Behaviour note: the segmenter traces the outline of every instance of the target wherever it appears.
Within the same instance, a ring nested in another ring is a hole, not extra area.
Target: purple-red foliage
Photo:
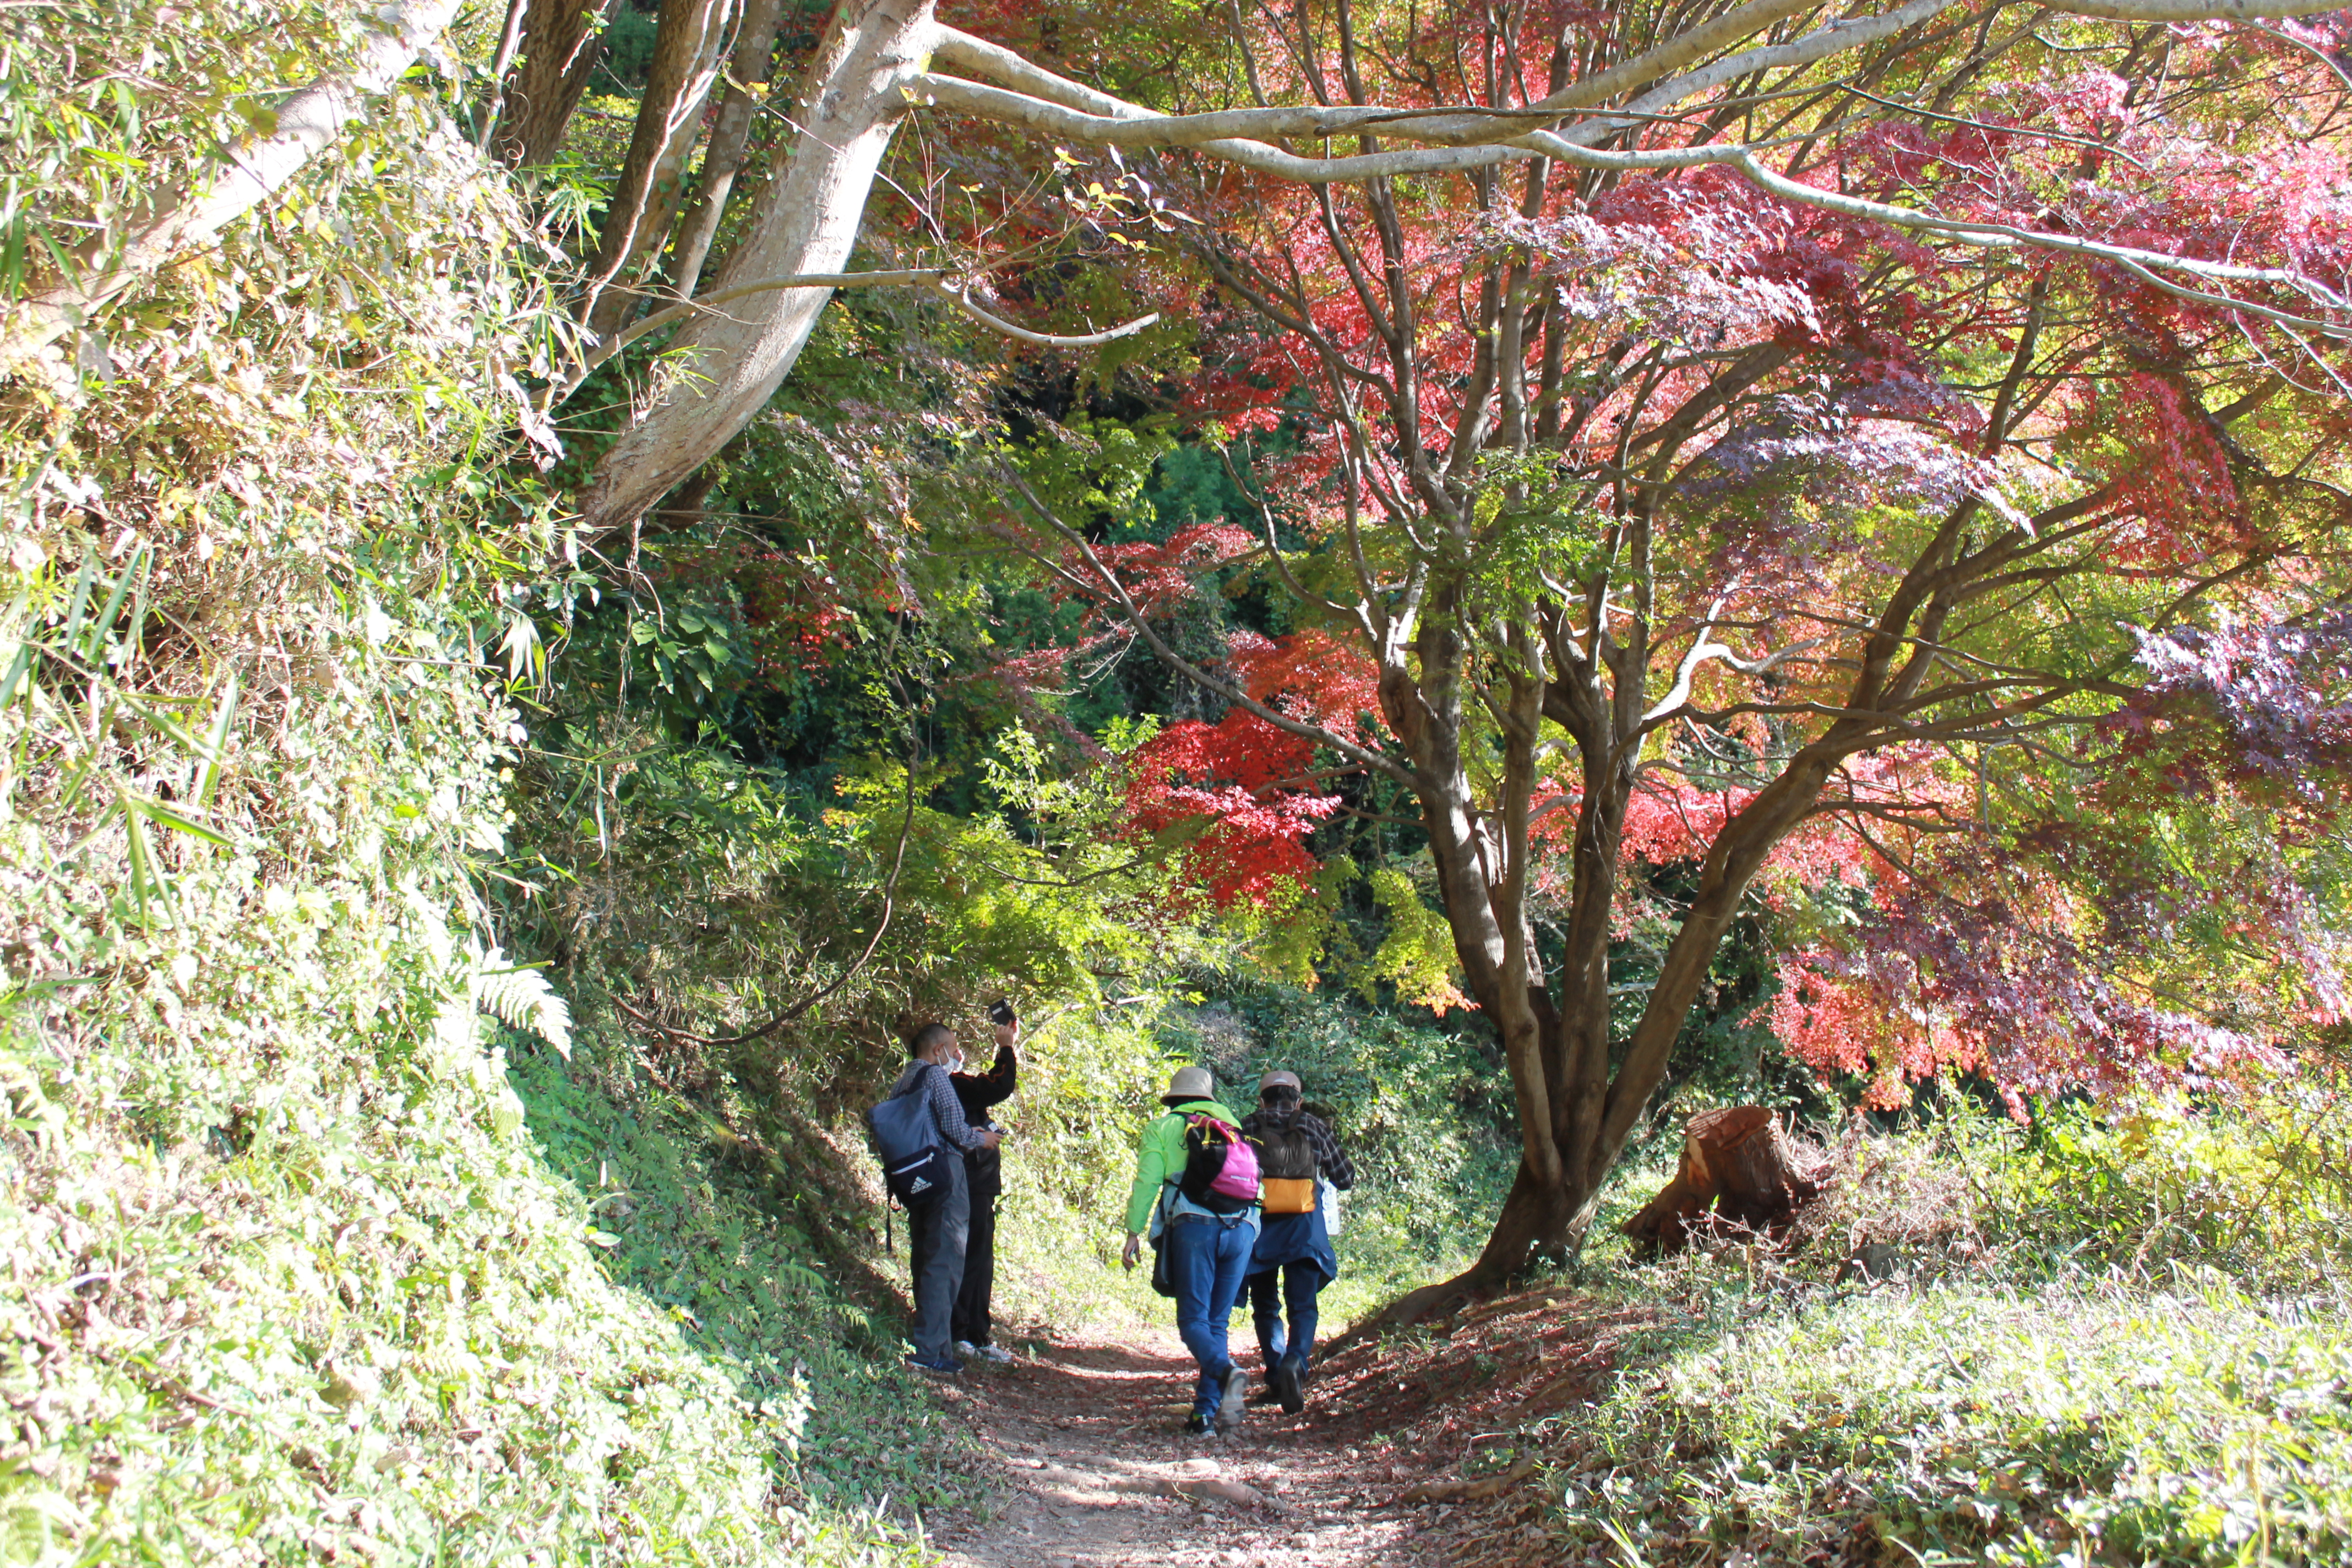
[[[2352,612],[2338,612],[2307,623],[2285,626],[2225,622],[2216,629],[2185,628],[2142,637],[2137,660],[2150,674],[2146,689],[2107,723],[2126,758],[2156,762],[2168,787],[2207,797],[2229,790],[2336,816],[2344,810],[2352,781]]]

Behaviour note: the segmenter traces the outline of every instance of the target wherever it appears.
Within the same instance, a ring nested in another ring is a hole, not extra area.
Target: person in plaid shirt
[[[1301,1411],[1316,1330],[1319,1290],[1337,1275],[1336,1255],[1324,1217],[1318,1185],[1316,1201],[1302,1214],[1265,1213],[1244,1284],[1253,1311],[1267,1384],[1286,1412]],[[1241,1122],[1241,1131],[1259,1147],[1262,1173],[1277,1177],[1306,1175],[1342,1192],[1353,1188],[1356,1170],[1327,1121],[1304,1109],[1301,1081],[1290,1071],[1274,1071],[1262,1079],[1259,1108]]]

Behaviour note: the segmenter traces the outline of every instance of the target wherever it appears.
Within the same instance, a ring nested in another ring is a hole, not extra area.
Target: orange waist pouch
[[[1262,1183],[1261,1201],[1264,1212],[1270,1215],[1301,1215],[1313,1212],[1315,1205],[1315,1183],[1312,1179],[1265,1178]]]

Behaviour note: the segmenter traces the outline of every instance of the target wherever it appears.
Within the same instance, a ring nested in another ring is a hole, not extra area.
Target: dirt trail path
[[[1422,1531],[1425,1514],[1398,1506],[1398,1495],[1420,1475],[1419,1461],[1367,1457],[1373,1413],[1358,1405],[1345,1372],[1318,1376],[1303,1415],[1253,1402],[1243,1431],[1219,1439],[1182,1434],[1194,1367],[1171,1331],[1118,1341],[1072,1338],[1045,1342],[1017,1364],[968,1373],[948,1394],[1003,1469],[1005,1488],[991,1518],[940,1521],[933,1540],[945,1550],[947,1568],[1238,1568],[1259,1564],[1289,1568],[1436,1568],[1455,1555]],[[1243,1356],[1257,1390],[1255,1348]]]

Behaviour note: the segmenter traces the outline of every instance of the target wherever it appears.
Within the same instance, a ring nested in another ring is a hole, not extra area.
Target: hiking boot
[[[1307,1374],[1302,1357],[1294,1352],[1282,1357],[1269,1376],[1283,1408],[1286,1413],[1295,1415],[1303,1411],[1305,1403],[1304,1387]]]
[[[1215,1426],[1210,1416],[1204,1413],[1195,1412],[1187,1421],[1184,1430],[1190,1436],[1214,1436]]]
[[[1216,1423],[1220,1430],[1237,1430],[1244,1421],[1248,1382],[1246,1373],[1239,1366],[1230,1368],[1224,1379],[1222,1398],[1216,1414]]]
[[[934,1375],[950,1376],[961,1373],[964,1369],[962,1363],[951,1357],[941,1357],[935,1360],[910,1354],[905,1358],[906,1364],[912,1369]]]

